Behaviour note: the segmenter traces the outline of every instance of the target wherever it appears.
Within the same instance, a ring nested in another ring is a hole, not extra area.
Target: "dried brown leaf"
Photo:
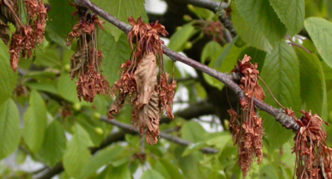
[[[136,105],[139,107],[149,103],[152,94],[154,90],[154,88],[157,82],[156,61],[156,56],[152,53],[150,52],[143,57],[138,64],[137,68],[134,74],[135,82],[136,80],[137,90],[137,96]]]
[[[134,125],[139,128],[141,134],[145,135],[145,136],[147,143],[151,144],[155,144],[158,140],[159,132],[159,127],[160,111],[159,102],[158,91],[154,90],[148,103],[148,104],[143,105],[142,107],[138,107],[136,106],[134,111],[133,112]]]

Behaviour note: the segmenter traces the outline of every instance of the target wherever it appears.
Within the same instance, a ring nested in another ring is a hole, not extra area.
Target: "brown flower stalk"
[[[99,71],[99,67],[101,63],[103,56],[101,51],[97,49],[97,35],[96,28],[102,28],[102,21],[99,20],[97,16],[90,14],[85,8],[77,7],[78,11],[77,12],[80,18],[80,22],[73,26],[72,31],[68,34],[67,41],[67,45],[70,45],[74,39],[78,39],[77,43],[77,47],[76,51],[71,58],[71,69],[70,73],[72,78],[78,77],[78,81],[76,83],[77,88],[77,92],[79,100],[84,99],[85,101],[92,102],[96,94],[108,94],[109,90],[109,85],[103,76]]]
[[[174,118],[172,111],[172,102],[176,85],[175,81],[170,82],[167,74],[163,72],[162,46],[163,42],[160,40],[160,36],[166,36],[167,32],[163,26],[157,22],[150,24],[146,24],[139,18],[136,22],[131,16],[128,20],[133,27],[128,34],[128,38],[130,45],[133,50],[131,60],[126,61],[121,67],[123,71],[120,78],[113,86],[111,92],[112,96],[117,94],[117,98],[111,105],[108,114],[109,119],[113,119],[115,114],[119,112],[120,109],[123,105],[127,96],[129,96],[133,108],[132,111],[132,116],[134,125],[139,128],[140,134],[145,135],[146,141],[150,144],[156,144],[159,133],[159,120],[162,109],[164,109],[170,118]],[[159,64],[159,74],[157,70]]]
[[[257,64],[251,64],[250,62],[251,58],[245,55],[241,62],[239,61],[233,72],[239,73],[241,77],[239,83],[240,88],[244,91],[245,95],[240,101],[241,110],[239,116],[236,111],[232,109],[228,110],[230,117],[230,125],[232,132],[234,143],[238,145],[238,149],[239,157],[238,162],[240,166],[244,177],[249,169],[252,162],[253,156],[257,157],[258,164],[262,159],[263,155],[262,150],[262,139],[263,133],[262,120],[257,113],[253,102],[253,98],[263,101],[265,96],[263,89],[259,86],[258,81],[258,76],[259,72],[257,69]]]

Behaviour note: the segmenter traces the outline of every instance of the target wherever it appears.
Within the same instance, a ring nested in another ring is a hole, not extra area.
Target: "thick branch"
[[[187,3],[189,3],[195,6],[196,6],[208,9],[214,12],[218,11],[218,10],[227,8],[228,6],[228,4],[224,2],[220,2],[207,0],[181,0]]]
[[[128,132],[139,134],[139,133],[138,129],[135,128],[130,125],[125,124],[113,119],[114,120],[110,120],[105,117],[101,117],[101,120],[106,123],[111,124],[120,128]],[[192,144],[191,142],[183,140],[183,139],[169,135],[163,132],[160,132],[160,137],[172,142],[185,146]],[[218,152],[218,150],[212,148],[206,147],[204,148],[200,148],[201,152],[208,154],[213,154]]]
[[[190,58],[186,57],[185,56],[172,51],[165,46],[163,48],[164,54],[168,55],[173,60],[182,62],[213,77],[217,79],[223,83],[235,92],[239,98],[243,98],[244,96],[243,92],[239,86],[232,80],[232,76],[224,73],[219,72]],[[266,112],[275,117],[278,122],[282,124],[285,128],[289,129],[290,128],[298,131],[299,127],[291,117],[284,115],[283,110],[275,108],[263,102],[257,101],[259,100],[254,100],[256,106],[260,109]],[[130,31],[131,27],[125,23],[120,21],[114,17],[92,3],[88,0],[76,0],[77,4],[84,6],[114,25],[126,33]],[[278,119],[278,117],[282,117],[282,119]]]

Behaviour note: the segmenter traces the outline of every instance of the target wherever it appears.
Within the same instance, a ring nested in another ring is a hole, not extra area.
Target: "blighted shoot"
[[[97,30],[98,28],[102,29],[102,21],[99,20],[97,16],[92,14],[86,9],[82,7],[77,7],[77,13],[80,19],[78,23],[73,26],[72,31],[68,34],[67,41],[67,45],[71,45],[74,39],[77,39],[77,48],[75,52],[71,58],[71,67],[70,74],[72,78],[79,77],[76,83],[77,89],[78,98],[90,102],[92,102],[96,94],[109,94],[109,84],[101,73],[99,65],[100,66],[103,55],[101,51],[97,47]]]
[[[162,110],[166,111],[167,116],[173,119],[172,108],[174,93],[176,86],[175,80],[170,80],[168,74],[165,73],[163,69],[163,61],[162,56],[163,52],[162,47],[163,42],[160,38],[160,36],[165,36],[168,34],[164,26],[156,22],[149,24],[144,23],[140,17],[136,22],[131,16],[128,20],[132,27],[131,31],[128,34],[128,39],[133,52],[130,60],[127,60],[121,67],[123,71],[119,80],[115,82],[110,93],[114,96],[117,96],[115,100],[111,105],[108,114],[109,119],[113,119],[115,114],[117,114],[125,102],[127,95],[130,99],[130,102],[132,106],[132,121],[135,126],[139,128],[140,133],[145,135],[146,141],[150,144],[155,144],[159,135],[159,120]]]

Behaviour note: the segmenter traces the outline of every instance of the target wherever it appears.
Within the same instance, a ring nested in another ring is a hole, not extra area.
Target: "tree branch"
[[[113,119],[111,120],[107,119],[107,117],[102,116],[100,119],[104,122],[111,124],[120,128],[124,130],[125,131],[132,133],[139,134],[139,130],[135,128],[130,125],[125,124]],[[192,144],[192,142],[187,141],[180,138],[169,135],[167,133],[161,132],[160,133],[160,138],[163,138],[169,141],[185,146]],[[211,154],[217,153],[219,151],[217,150],[212,148],[206,147],[200,149],[202,153]]]
[[[184,63],[211,76],[217,79],[223,83],[235,92],[235,93],[240,99],[244,97],[243,91],[241,89],[232,79],[232,76],[224,73],[219,72],[214,69],[209,68],[209,67],[183,55],[177,53],[172,51],[165,46],[163,46],[164,55],[165,54],[175,61],[179,61]],[[262,110],[273,116],[282,125],[286,128],[295,130],[295,131],[299,129],[299,127],[295,121],[289,116],[285,115],[282,109],[278,109],[258,100],[254,99],[254,102],[257,107]],[[125,23],[120,21],[97,6],[88,0],[75,0],[78,4],[83,6],[89,9],[106,20],[114,25],[126,33],[127,33],[131,30],[131,26]]]
[[[199,7],[208,9],[214,12],[217,12],[218,10],[227,8],[229,6],[228,3],[222,2],[213,1],[207,0],[181,0],[184,2],[189,3],[195,6],[198,6]]]

